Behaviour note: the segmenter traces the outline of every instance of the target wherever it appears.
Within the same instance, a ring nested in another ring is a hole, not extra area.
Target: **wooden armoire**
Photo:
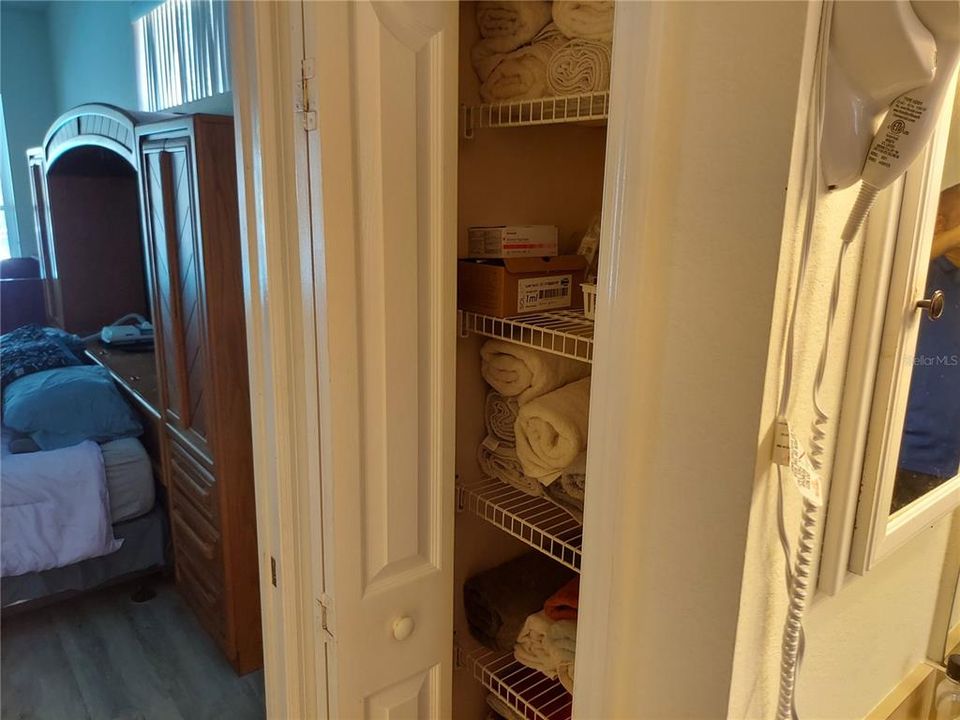
[[[130,312],[144,313],[155,325],[155,363],[116,363],[123,351],[108,353],[95,340],[87,347],[92,359],[107,366],[139,410],[155,442],[147,443],[167,496],[177,585],[240,674],[262,666],[258,555],[236,167],[232,117],[138,113],[102,104],[87,104],[64,113],[50,127],[41,146],[28,153],[48,323],[86,335]]]
[[[240,674],[262,666],[256,525],[245,326],[233,125],[228,117],[193,115],[138,127],[143,224],[148,260],[160,392],[165,472],[178,585],[206,628],[215,637]]]

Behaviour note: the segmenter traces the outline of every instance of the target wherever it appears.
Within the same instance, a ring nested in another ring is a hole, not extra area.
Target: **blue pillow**
[[[101,442],[140,435],[143,431],[141,424],[116,387],[108,371],[100,366],[77,366],[53,369],[35,373],[16,380],[6,387],[3,392],[4,424],[15,430],[29,435],[43,451],[70,446],[86,440]]]

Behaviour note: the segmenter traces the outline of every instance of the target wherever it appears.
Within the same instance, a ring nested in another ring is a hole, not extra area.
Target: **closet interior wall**
[[[557,225],[560,254],[575,253],[581,236],[602,206],[606,129],[604,125],[566,124],[476,130],[472,139],[460,137],[458,165],[458,258],[467,256],[467,227],[482,225],[521,224]],[[469,633],[463,606],[463,583],[471,576],[531,550],[530,547],[465,510],[458,513],[455,534],[454,602],[455,612],[455,641],[467,651],[478,645]],[[489,388],[481,378],[479,350],[485,338],[472,334],[457,341],[457,417],[456,472],[460,481],[476,480],[482,475],[475,454],[485,435],[484,401]],[[470,50],[478,38],[475,2],[460,3],[459,104],[469,106],[480,105],[479,82],[471,66]],[[454,672],[453,702],[454,716],[460,720],[481,720],[487,717],[486,691],[465,667]]]

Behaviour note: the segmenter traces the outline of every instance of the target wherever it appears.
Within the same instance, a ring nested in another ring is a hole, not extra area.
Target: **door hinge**
[[[271,578],[272,585],[275,587],[278,587],[278,579],[277,566],[275,558],[271,556],[270,558]]]
[[[327,593],[321,593],[316,600],[316,623],[323,642],[330,642],[335,639],[330,629],[332,622],[332,599]]]
[[[311,109],[310,102],[309,81],[314,77],[315,71],[315,59],[311,57],[301,59],[301,84],[299,98],[295,106],[296,111],[301,114],[303,128],[309,132],[317,129],[317,116],[316,111]]]

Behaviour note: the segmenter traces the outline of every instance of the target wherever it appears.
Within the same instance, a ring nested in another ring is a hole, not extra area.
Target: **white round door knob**
[[[399,641],[405,640],[407,638],[413,633],[415,626],[414,620],[406,615],[395,620],[392,626],[394,638]]]

